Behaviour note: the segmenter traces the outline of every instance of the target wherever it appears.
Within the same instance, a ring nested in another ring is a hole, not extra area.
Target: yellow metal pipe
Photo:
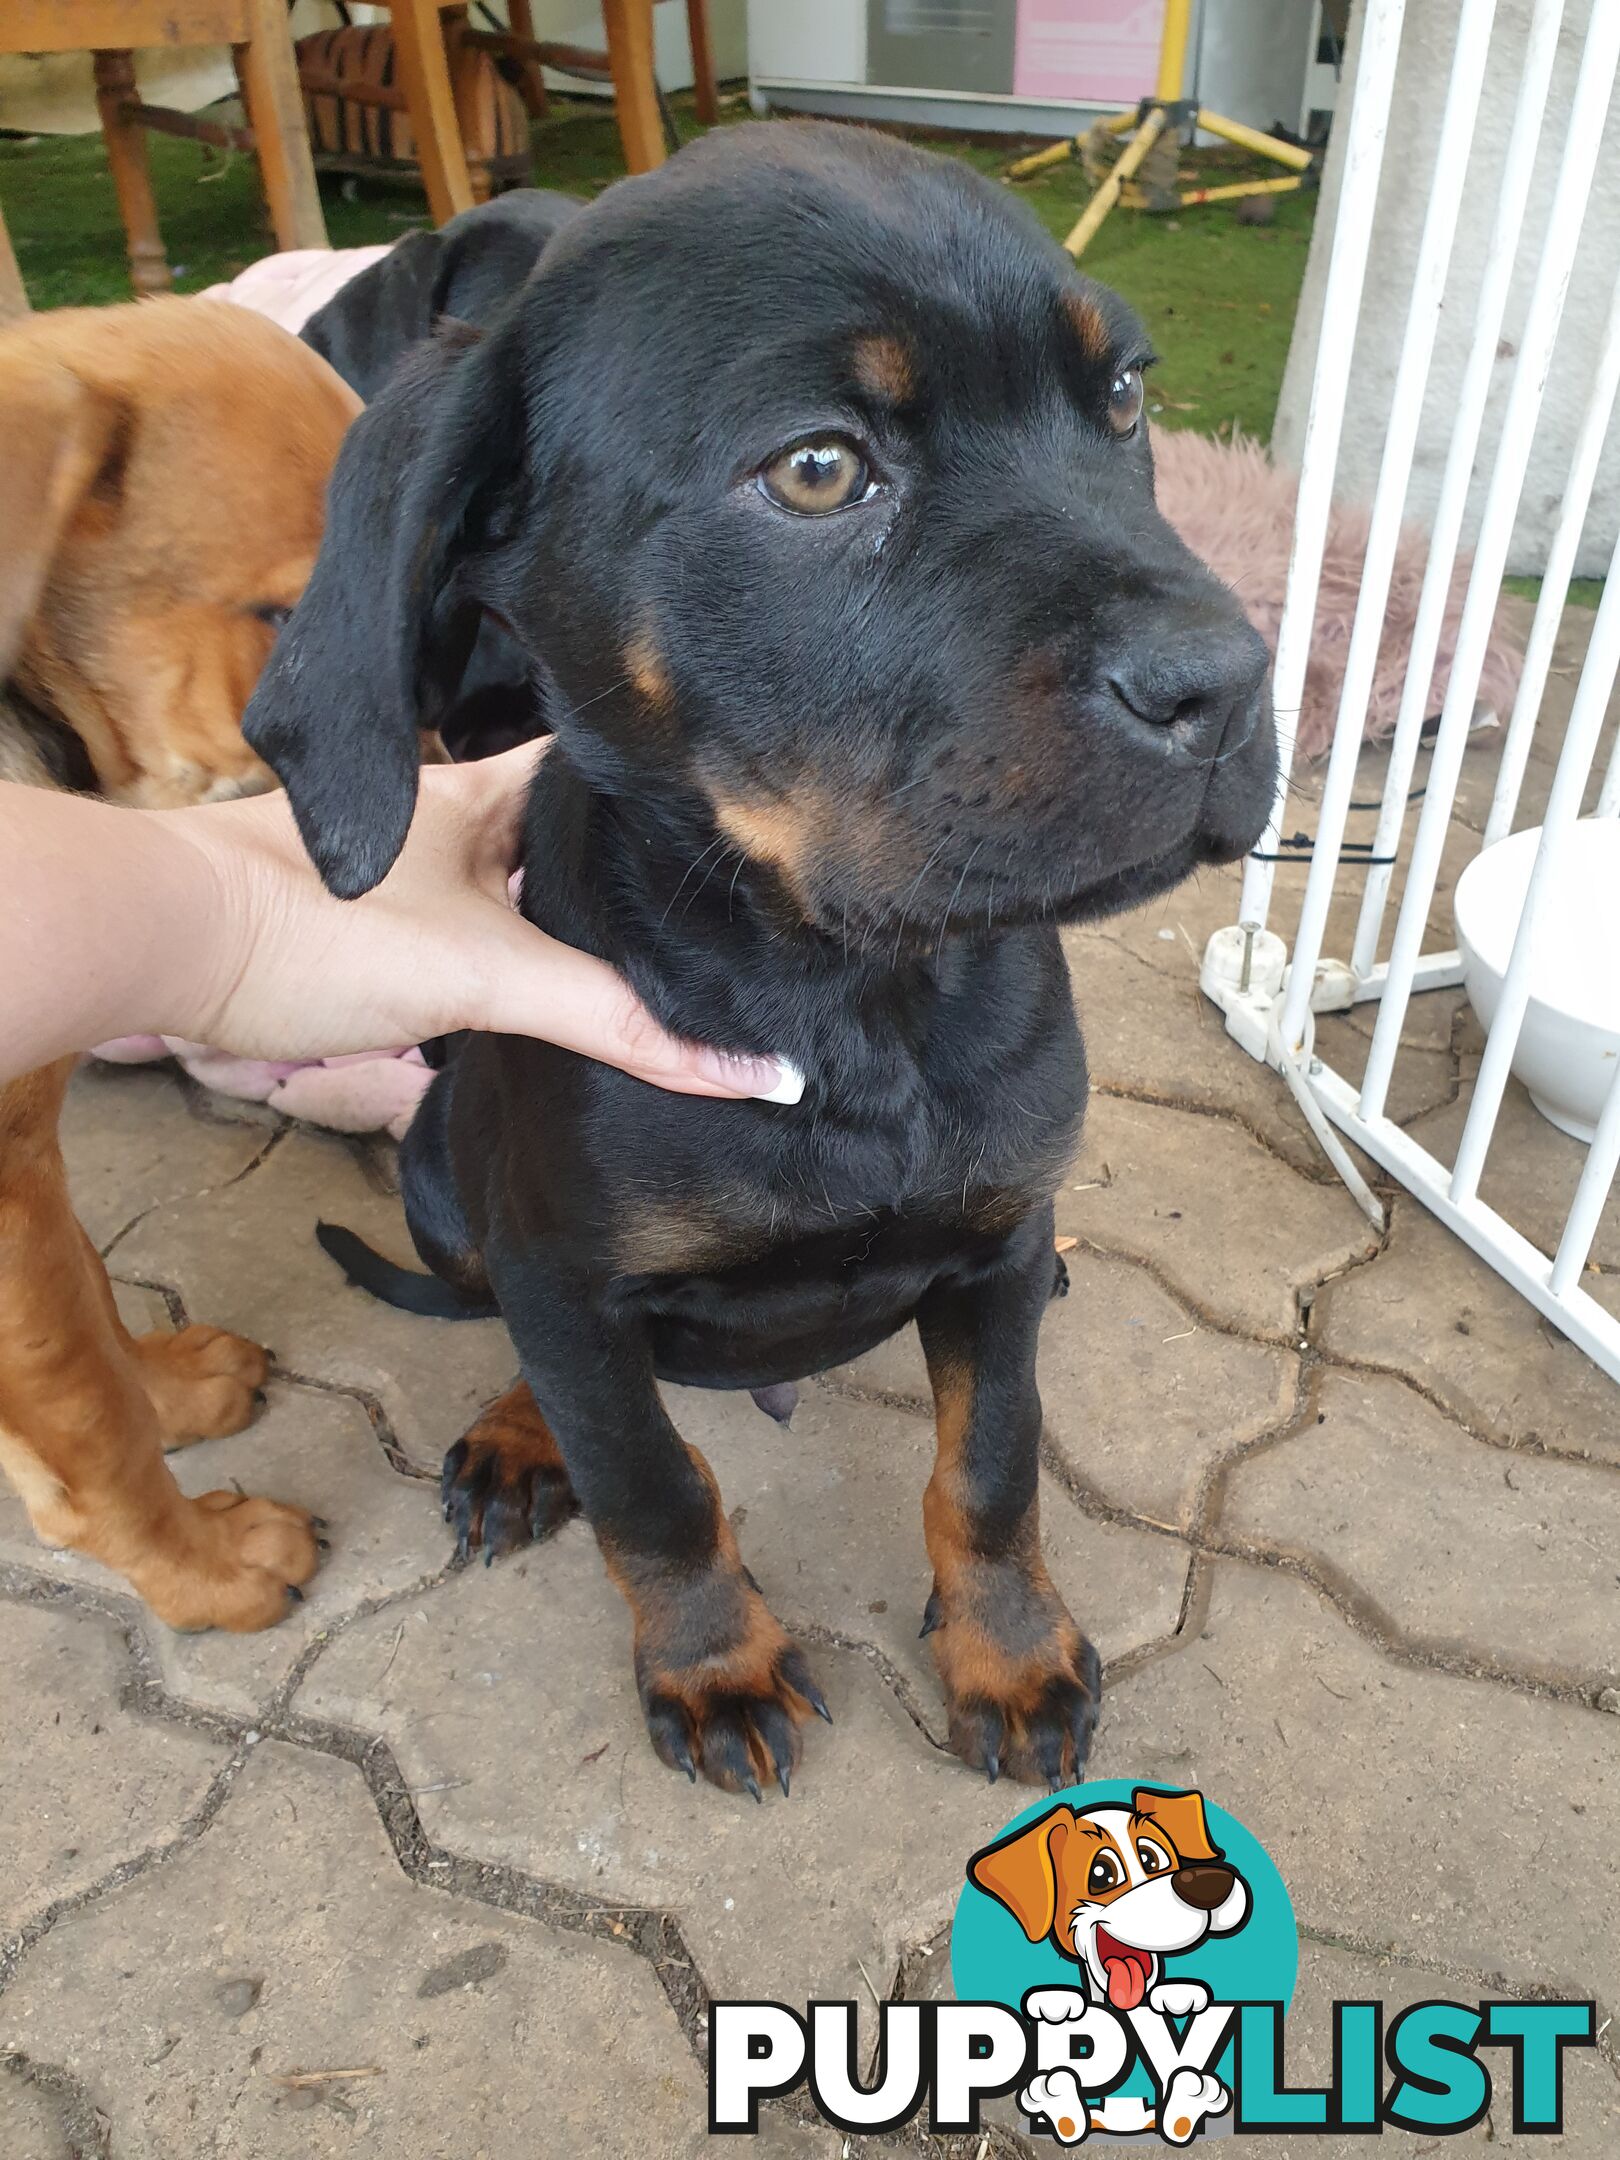
[[[1311,152],[1214,113],[1200,110],[1197,116],[1198,129],[1300,172],[1306,172],[1314,162]]]
[[[1065,240],[1064,247],[1077,260],[1119,198],[1122,188],[1144,161],[1166,125],[1166,114],[1156,108],[1147,117],[1111,172],[1096,191],[1083,214]]]
[[[1115,114],[1099,123],[1106,133],[1117,136],[1128,132],[1136,123],[1138,115],[1137,109],[1133,109]]]
[[[1252,181],[1182,192],[1178,198],[1181,207],[1190,207],[1260,195],[1273,195],[1302,190],[1304,183],[1303,177],[1295,176],[1263,181]]]
[[[1192,0],[1166,0],[1156,93],[1158,100],[1174,103],[1184,95],[1186,58],[1190,32]]]
[[[1074,154],[1079,142],[1079,137],[1060,141],[1019,159],[1007,168],[1006,178],[1013,180],[1023,179],[1038,171],[1066,160]]]

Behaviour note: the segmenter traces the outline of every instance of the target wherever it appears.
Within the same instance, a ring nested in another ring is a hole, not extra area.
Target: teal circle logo
[[[1243,2003],[1291,2004],[1298,1967],[1298,1931],[1286,1886],[1267,1852],[1241,1822],[1196,1790],[1111,1779],[1069,1788],[1022,1811],[969,1861],[952,1928],[950,1970],[959,2001],[995,2001],[1028,2015],[1042,2042],[1042,2072],[1018,2096],[1032,2123],[1068,2145],[1093,2134],[1143,2135],[1180,2145],[1230,2128],[1232,2043],[1197,2073],[1177,2069],[1174,2084],[1156,2078],[1148,2053],[1161,2031],[1172,2046],[1199,2013]]]

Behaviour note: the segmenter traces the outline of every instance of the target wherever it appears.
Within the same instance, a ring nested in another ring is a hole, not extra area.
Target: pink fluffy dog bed
[[[1273,648],[1282,611],[1296,491],[1294,476],[1273,466],[1263,448],[1250,440],[1227,444],[1178,430],[1158,430],[1154,438],[1159,506],[1185,541],[1233,588],[1255,625]],[[323,1061],[274,1063],[241,1059],[172,1038],[142,1036],[102,1045],[95,1055],[129,1064],[174,1056],[195,1080],[223,1094],[266,1103],[289,1116],[340,1131],[403,1134],[432,1076],[415,1050],[378,1052]],[[1325,752],[1331,740],[1367,538],[1367,512],[1336,508],[1330,521],[1314,641],[1299,725],[1298,750],[1309,758]],[[319,305],[387,250],[377,247],[338,251],[294,251],[267,258],[207,295],[252,308],[296,333]],[[1423,575],[1425,536],[1410,529],[1402,535],[1366,730],[1373,739],[1394,725]],[[1512,701],[1522,656],[1498,625],[1482,676],[1478,697],[1501,713]],[[1460,560],[1442,638],[1429,709],[1438,708],[1448,675],[1469,564]]]

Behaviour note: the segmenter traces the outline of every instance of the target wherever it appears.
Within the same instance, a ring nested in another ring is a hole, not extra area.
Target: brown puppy
[[[85,787],[123,803],[164,808],[251,792],[274,782],[241,738],[241,714],[283,619],[299,596],[319,548],[326,482],[357,400],[325,362],[271,323],[226,303],[166,300],[37,317],[0,333],[0,465],[9,481],[0,545],[0,778]],[[104,1266],[73,1215],[56,1134],[71,1059],[0,1087],[0,1458],[44,1543],[81,1550],[125,1575],[158,1615],[177,1627],[259,1628],[283,1615],[289,1588],[313,1574],[318,1552],[308,1516],[276,1503],[221,1491],[186,1500],[163,1464],[163,1448],[235,1431],[251,1421],[267,1361],[259,1347],[205,1326],[132,1339],[118,1320]]]

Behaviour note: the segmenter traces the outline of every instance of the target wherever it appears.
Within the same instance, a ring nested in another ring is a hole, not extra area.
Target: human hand
[[[355,900],[338,901],[321,885],[281,794],[161,816],[203,857],[212,898],[207,957],[187,991],[191,1009],[168,1031],[249,1057],[295,1058],[401,1046],[463,1028],[532,1035],[607,1063],[676,1093],[762,1097],[795,1075],[770,1060],[735,1056],[668,1035],[616,970],[538,931],[510,907],[507,895],[530,778],[546,746],[530,743],[483,762],[423,768],[416,814],[399,860],[376,890]]]

